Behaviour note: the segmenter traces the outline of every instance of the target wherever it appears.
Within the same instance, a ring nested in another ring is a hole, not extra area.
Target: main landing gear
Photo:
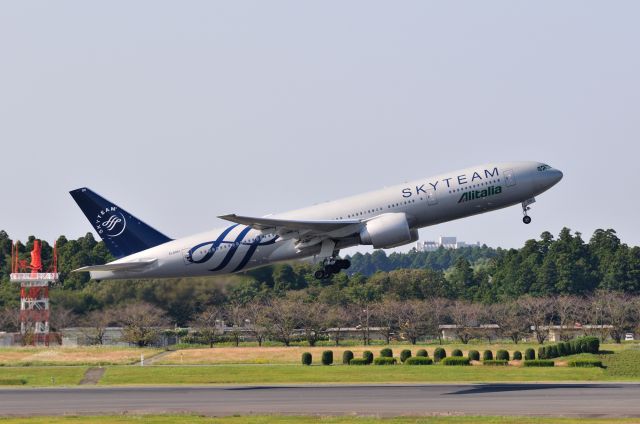
[[[317,279],[324,279],[329,278],[333,275],[338,273],[342,270],[345,270],[349,268],[351,264],[349,260],[343,259],[327,258],[323,263],[322,269],[315,271],[314,276]]]
[[[522,220],[524,224],[530,224],[532,220],[531,217],[528,216],[528,212],[530,209],[529,205],[535,202],[535,198],[531,198],[522,202],[522,208],[524,216],[523,216]]]

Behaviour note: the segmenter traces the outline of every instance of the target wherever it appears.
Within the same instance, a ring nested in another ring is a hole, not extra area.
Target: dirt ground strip
[[[85,364],[129,364],[140,360],[140,354],[144,354],[145,358],[150,358],[162,351],[159,349],[148,349],[113,347],[46,347],[0,348],[0,365],[7,366],[26,364],[78,365]]]
[[[97,385],[100,380],[104,374],[106,368],[100,367],[94,367],[88,369],[85,374],[83,378],[78,385]]]

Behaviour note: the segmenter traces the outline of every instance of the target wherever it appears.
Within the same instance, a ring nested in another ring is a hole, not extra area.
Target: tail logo
[[[119,212],[117,207],[111,206],[100,211],[97,215],[95,222],[95,228],[100,236],[106,235],[108,237],[116,237],[122,234],[126,227],[126,220],[123,214]]]

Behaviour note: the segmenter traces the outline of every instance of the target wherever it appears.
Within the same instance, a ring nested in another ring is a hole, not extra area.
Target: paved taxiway
[[[325,386],[271,386],[123,387],[0,389],[0,415],[43,415],[142,412],[146,413],[187,412],[216,415],[271,413],[290,414],[358,414],[388,416],[404,415],[450,414],[580,416],[640,416],[640,384],[483,384],[461,385],[353,385]]]

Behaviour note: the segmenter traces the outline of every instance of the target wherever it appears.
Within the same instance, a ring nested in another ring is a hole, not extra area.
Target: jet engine
[[[410,228],[405,213],[388,213],[365,222],[365,226],[360,232],[360,238],[361,244],[371,245],[375,248],[391,248],[406,244],[418,240],[418,231]]]

